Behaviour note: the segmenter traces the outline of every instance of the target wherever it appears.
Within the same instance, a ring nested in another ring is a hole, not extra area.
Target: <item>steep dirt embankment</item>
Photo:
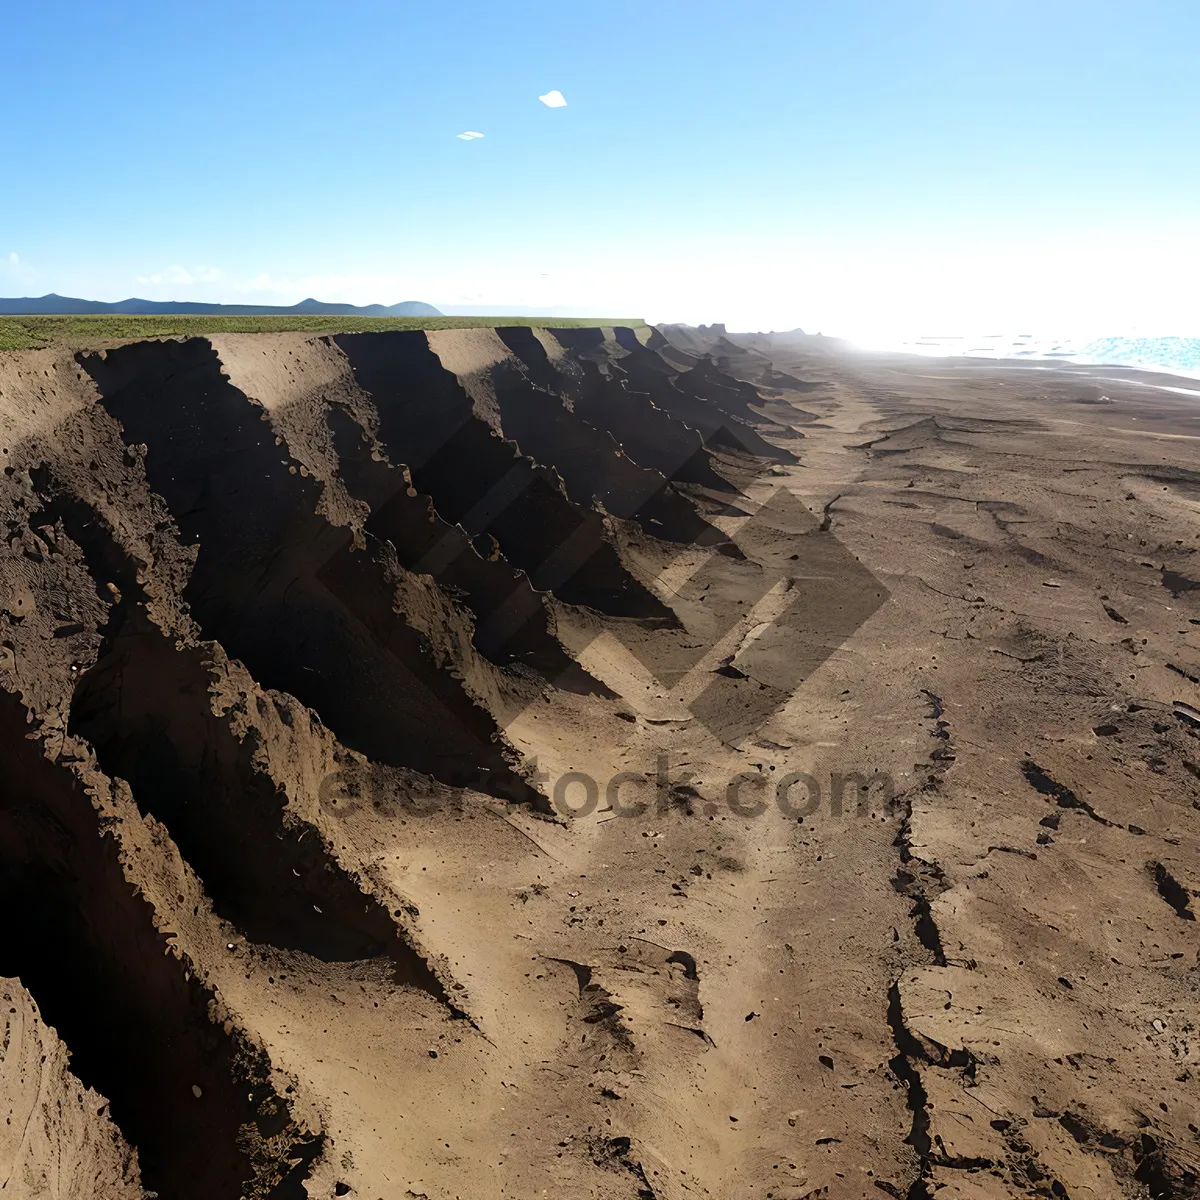
[[[404,461],[390,461],[378,438],[379,414],[372,397],[358,384],[348,359],[327,337],[302,341],[291,338],[270,340],[254,334],[216,338],[214,343],[223,368],[246,395],[264,407],[277,434],[300,463],[322,485],[322,509],[339,515],[335,519],[361,531],[368,544],[390,544],[399,565],[414,576],[431,576],[445,596],[461,601],[475,621],[472,639],[478,652],[500,667],[520,662],[559,685],[590,691],[604,690],[577,667],[556,638],[556,606],[551,596],[534,588],[525,572],[513,567],[497,550],[491,537],[472,538],[461,525],[448,522],[438,512],[431,496],[418,492]],[[436,641],[450,633],[444,620],[440,628],[432,621]]]
[[[586,421],[610,434],[635,461],[652,468],[677,485],[691,485],[728,495],[737,491],[715,465],[714,452],[698,431],[657,404],[648,392],[634,389],[612,353],[614,342],[601,330],[537,330],[537,339],[558,375],[558,387],[566,403]],[[533,349],[518,343],[517,353],[534,357]]]
[[[12,1004],[1,1079],[12,1125],[29,1132],[4,1150],[9,1182],[29,1195],[159,1195],[209,1200],[347,1194],[390,1178],[427,1179],[455,1099],[430,1088],[436,1044],[465,1046],[481,1070],[519,1071],[516,1043],[496,1049],[478,1020],[504,1023],[503,1002],[472,964],[495,952],[419,905],[423,815],[449,825],[492,824],[527,848],[557,829],[523,752],[568,763],[599,755],[600,730],[618,729],[612,688],[578,664],[558,628],[686,639],[685,622],[653,591],[654,570],[681,549],[720,548],[738,570],[740,553],[675,478],[732,497],[737,488],[699,432],[624,391],[650,415],[629,446],[580,414],[566,381],[598,384],[591,360],[547,356],[548,334],[488,333],[487,355],[465,363],[477,340],[417,334],[236,336],[127,344],[89,353],[29,352],[0,359],[0,503],[7,529],[0,555],[0,868],[0,966]],[[357,1093],[348,1086],[365,1047],[400,1073]],[[386,1111],[411,1119],[415,1150],[380,1126]],[[494,1149],[453,1168],[469,1192]]]
[[[583,504],[597,503],[610,513],[636,521],[647,533],[678,543],[703,545],[728,544],[727,536],[700,518],[692,505],[660,471],[638,465],[622,449],[610,433],[587,422],[560,393],[560,379],[534,329],[454,331],[451,337],[436,335],[430,339],[444,364],[458,376],[464,387],[481,401],[481,407],[494,414],[495,429],[518,444],[525,453],[556,468],[571,496]]]
[[[136,1156],[112,1122],[106,1099],[83,1087],[69,1069],[69,1054],[60,1037],[46,1025],[29,993],[16,978],[0,980],[0,1000],[3,1004],[3,1057],[0,1061],[0,1102],[5,1120],[0,1127],[0,1167],[7,1191],[16,1196],[66,1200],[86,1196],[102,1196],[122,1200],[142,1200]]]
[[[430,495],[443,518],[461,525],[473,537],[492,540],[509,561],[525,571],[538,589],[552,591],[566,602],[584,605],[615,616],[672,618],[670,613],[622,565],[600,514],[569,499],[557,473],[523,456],[477,409],[477,403],[439,359],[427,334],[399,335],[345,335],[334,339],[348,358],[360,386],[372,397],[379,415],[378,441],[391,459],[409,466],[416,489]]]
[[[184,544],[198,547],[184,599],[203,632],[245,663],[262,685],[286,691],[311,704],[319,698],[324,718],[345,743],[380,761],[411,766],[450,780],[460,762],[480,763],[502,783],[509,777],[493,720],[441,666],[427,636],[395,610],[395,583],[384,556],[358,549],[352,528],[319,511],[322,485],[275,443],[265,412],[223,377],[215,350],[205,341],[134,345],[81,359],[129,445],[144,445],[147,485],[164,499]]]
[[[23,1197],[156,1194],[194,1200],[543,1196],[629,1199],[1074,1196],[1193,1200],[1200,1191],[1196,1021],[1200,872],[1200,581],[1194,535],[1200,486],[1193,398],[1118,378],[1102,385],[1068,370],[851,356],[815,337],[613,329],[339,335],[241,335],[0,356],[0,988],[7,1014],[0,1055],[0,1190]]]

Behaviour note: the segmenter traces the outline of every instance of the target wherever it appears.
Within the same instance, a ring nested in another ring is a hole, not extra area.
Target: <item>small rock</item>
[[[193,1084],[191,1088],[193,1094],[196,1099],[202,1098],[203,1092],[199,1085]]]
[[[1161,1019],[1155,1018],[1152,1023],[1153,1027],[1157,1033],[1161,1033],[1165,1032],[1165,1024]]]

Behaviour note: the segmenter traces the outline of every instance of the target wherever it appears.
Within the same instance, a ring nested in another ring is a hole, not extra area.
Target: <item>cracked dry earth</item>
[[[15,1197],[533,1200],[1095,1197],[1183,1200],[1200,1194],[1197,1011],[1200,766],[1200,408],[1183,381],[1120,370],[853,356],[824,339],[665,327],[661,330],[486,330],[332,336],[242,335],[0,355],[4,541],[0,556],[0,999],[0,1182]]]

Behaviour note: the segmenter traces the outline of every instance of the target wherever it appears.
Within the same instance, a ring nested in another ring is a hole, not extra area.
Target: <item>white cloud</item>
[[[554,89],[545,94],[538,97],[541,102],[548,107],[555,108],[565,107],[568,104],[560,90]]]
[[[164,284],[187,285],[218,282],[222,277],[222,270],[213,267],[197,266],[190,270],[175,264],[163,270],[149,275],[137,275],[137,283],[160,285]]]
[[[479,132],[473,131],[466,131],[457,135],[456,136],[461,140],[467,141],[482,138],[486,135]]]
[[[23,262],[16,251],[11,251],[6,258],[0,259],[0,277],[10,281],[15,285],[26,286],[36,278],[37,272],[28,264]]]

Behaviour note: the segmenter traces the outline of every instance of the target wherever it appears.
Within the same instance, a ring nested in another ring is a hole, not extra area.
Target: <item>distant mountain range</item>
[[[0,298],[0,315],[72,315],[95,314],[140,315],[324,315],[377,317],[442,316],[441,312],[429,304],[418,301],[407,301],[385,306],[378,304],[363,306],[321,302],[311,298],[291,306],[241,305],[172,301],[160,302],[136,298],[110,303],[61,296],[52,293],[41,297]]]

